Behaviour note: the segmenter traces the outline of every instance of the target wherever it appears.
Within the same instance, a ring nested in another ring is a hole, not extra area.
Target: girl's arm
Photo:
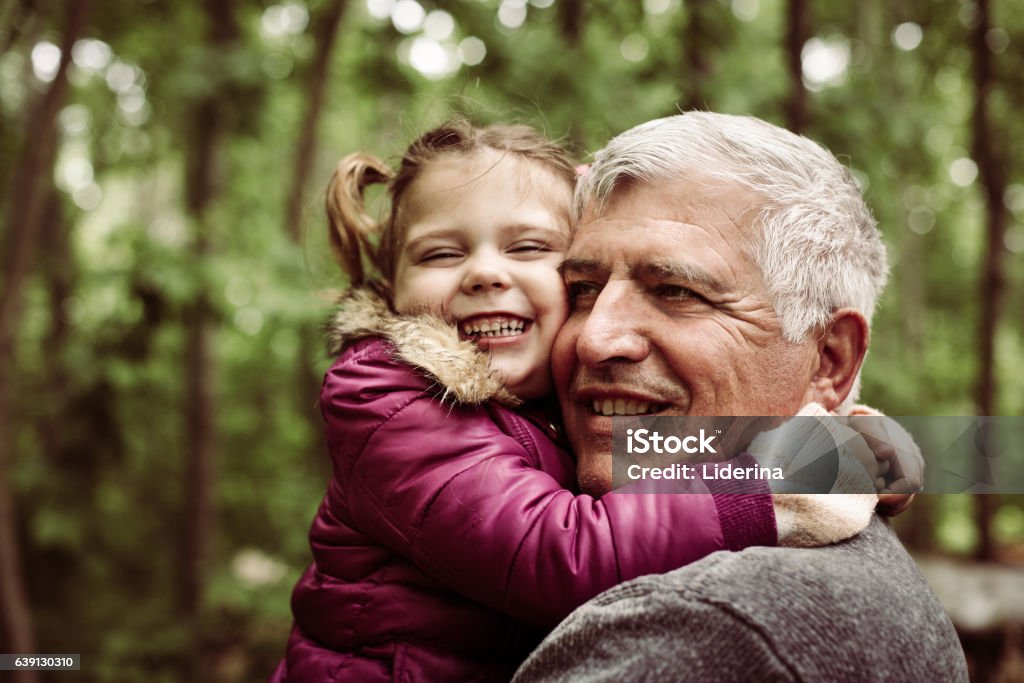
[[[375,341],[332,369],[326,378],[322,398],[329,447],[334,461],[339,511],[362,532],[408,558],[448,587],[515,617],[543,627],[551,627],[583,602],[613,585],[644,574],[666,572],[718,550],[775,544],[775,523],[767,487],[761,484],[765,495],[713,495],[701,481],[685,482],[692,494],[610,494],[600,499],[571,493],[563,482],[538,469],[536,457],[524,444],[500,431],[484,407],[448,406],[434,399],[430,380],[391,358],[387,346]],[[565,470],[571,478],[571,462]]]

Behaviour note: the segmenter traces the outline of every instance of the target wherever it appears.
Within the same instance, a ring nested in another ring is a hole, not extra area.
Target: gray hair
[[[614,138],[597,154],[587,174],[578,183],[574,204],[577,221],[586,209],[599,212],[618,187],[629,182],[648,182],[696,175],[744,185],[765,200],[752,224],[761,228],[751,235],[752,253],[766,283],[785,338],[798,343],[817,326],[827,324],[837,309],[850,306],[863,314],[869,323],[887,278],[887,256],[877,225],[849,171],[827,150],[811,140],[755,118],[694,111],[641,124]]]
[[[588,173],[577,183],[575,202],[575,224],[587,209],[599,213],[618,187],[624,184],[690,177],[709,178],[746,187],[764,199],[753,222],[752,255],[762,274],[785,338],[796,344],[816,327],[827,324],[835,311],[846,306],[862,312],[869,325],[889,272],[886,253],[876,222],[850,172],[827,150],[811,140],[755,118],[693,111],[644,123],[616,137],[597,153]],[[845,412],[859,396],[860,374],[839,410]]]

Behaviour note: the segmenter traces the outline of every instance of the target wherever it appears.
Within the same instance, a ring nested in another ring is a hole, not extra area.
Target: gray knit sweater
[[[862,534],[846,542],[821,548],[751,548],[738,553],[720,552],[668,574],[645,576],[611,589],[582,606],[556,628],[519,669],[514,682],[593,681],[918,681],[930,683],[967,680],[966,662],[954,628],[902,545],[884,521],[876,517]]]

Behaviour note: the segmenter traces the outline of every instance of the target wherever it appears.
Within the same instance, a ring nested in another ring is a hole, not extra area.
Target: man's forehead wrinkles
[[[714,228],[724,222],[728,223],[740,229],[741,233],[746,232],[750,224],[763,208],[763,201],[760,197],[738,184],[724,184],[717,181],[709,184],[700,184],[701,192],[688,192],[675,195],[675,201],[668,209],[668,218],[677,222],[686,223],[707,229]]]

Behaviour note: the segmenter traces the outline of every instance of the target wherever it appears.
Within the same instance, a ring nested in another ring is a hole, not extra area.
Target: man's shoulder
[[[833,624],[864,625],[870,615],[888,621],[890,613],[899,622],[898,614],[913,614],[952,630],[939,602],[915,564],[887,523],[876,516],[864,532],[847,541],[819,548],[755,547],[736,553],[718,553],[705,560],[658,577],[664,588],[677,593],[681,599],[706,601],[726,606],[769,628],[792,624],[792,619],[802,613],[830,612]],[[906,623],[906,629],[919,629],[922,623]],[[879,623],[867,627],[877,630]]]
[[[799,680],[857,680],[870,670],[872,680],[928,680],[932,673],[944,680],[966,680],[966,666],[954,628],[908,553],[885,522],[876,517],[862,534],[842,543],[820,548],[752,548],[739,552],[719,552],[691,565],[666,574],[643,577],[606,592],[590,603],[599,613],[629,615],[629,621],[672,633],[680,626],[689,629],[690,639],[671,638],[661,654],[688,658],[686,650],[701,641],[693,626],[717,633],[743,631]],[[698,657],[726,656],[716,638],[702,644]]]
[[[690,596],[703,599],[732,600],[757,606],[763,598],[773,599],[789,590],[798,590],[800,596],[810,601],[816,599],[847,599],[877,604],[877,591],[884,591],[891,605],[904,601],[922,602],[939,609],[939,604],[911,558],[887,523],[876,516],[861,534],[840,543],[818,548],[752,547],[740,552],[716,554],[706,560],[661,576],[661,580]],[[865,594],[864,587],[873,586],[875,590]]]
[[[886,522],[876,516],[861,534],[837,544],[818,548],[751,547],[739,552],[718,552],[698,562],[664,574],[646,576],[608,591],[601,597],[611,601],[625,596],[671,590],[683,599],[689,598],[705,600],[726,599],[750,601],[765,593],[780,592],[795,584],[806,590],[810,580],[815,594],[850,591],[856,587],[848,582],[876,579],[884,584],[896,583],[897,578],[910,580],[909,594],[928,587],[912,560]],[[820,578],[830,579],[825,583],[817,584]],[[847,582],[833,580],[844,577]]]

